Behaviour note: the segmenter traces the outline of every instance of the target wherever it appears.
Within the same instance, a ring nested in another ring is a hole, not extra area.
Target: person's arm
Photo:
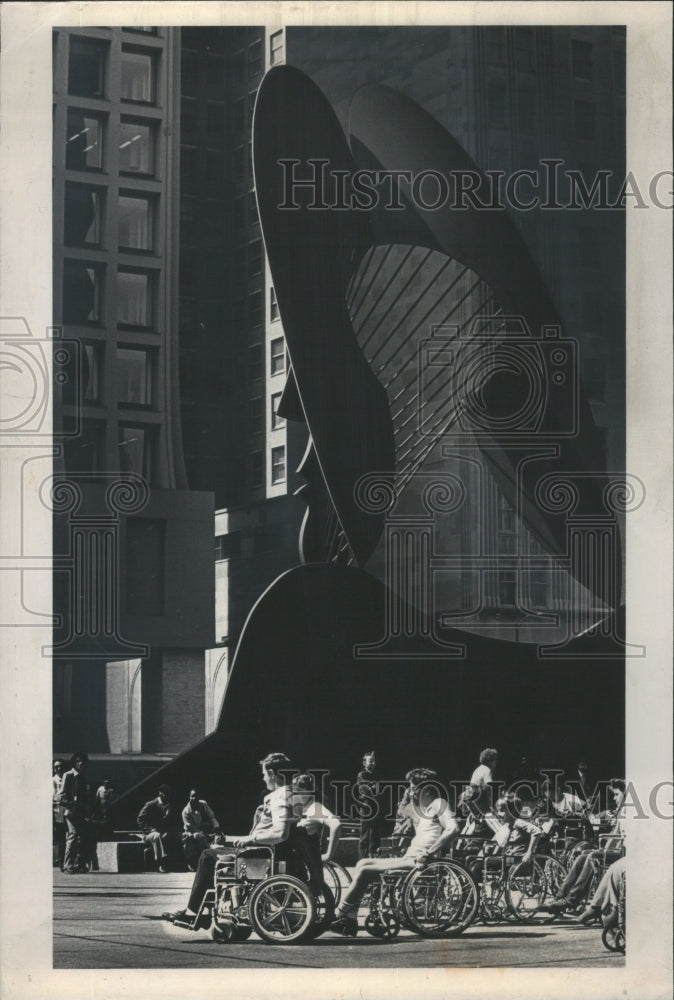
[[[204,811],[209,822],[210,823],[212,832],[219,832],[220,828],[219,824],[213,812],[208,803],[204,801],[203,803]]]
[[[539,839],[543,836],[543,832],[540,828],[533,824],[521,819],[517,819],[514,824],[514,828],[524,831],[529,832],[529,842],[527,848],[521,859],[526,862],[530,861],[534,852],[535,846]]]
[[[324,852],[322,853],[321,858],[324,861],[328,861],[333,858],[340,838],[341,822],[336,816],[332,815],[324,820],[324,824],[328,830],[328,841]]]
[[[290,803],[287,798],[271,800],[271,824],[262,829],[257,825],[248,837],[239,838],[234,841],[236,847],[256,846],[258,845],[271,846],[281,843],[287,839],[290,831],[291,817]]]
[[[149,832],[155,829],[153,811],[154,800],[150,800],[144,804],[139,813],[137,819],[137,826],[144,832]]]
[[[189,806],[185,806],[181,814],[184,830],[185,833],[190,834],[196,832],[192,819],[191,810],[190,812]]]

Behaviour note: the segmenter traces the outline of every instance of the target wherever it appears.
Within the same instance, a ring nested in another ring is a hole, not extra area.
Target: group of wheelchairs
[[[394,868],[378,873],[361,903],[366,912],[364,928],[373,937],[390,941],[403,929],[430,938],[451,938],[460,935],[477,920],[488,925],[510,920],[522,923],[547,922],[556,919],[540,910],[557,896],[571,863],[580,851],[594,849],[598,846],[580,837],[578,825],[558,823],[553,834],[549,832],[544,850],[524,859],[521,853],[501,852],[488,835],[459,836],[445,855],[431,860],[422,866]],[[330,927],[339,901],[352,880],[348,870],[335,861],[327,861],[318,869],[302,860],[301,853],[270,847],[246,847],[233,850],[216,862],[213,888],[207,891],[196,917],[187,925],[193,930],[208,928],[213,941],[244,941],[254,932],[268,944],[293,944],[315,940]],[[604,945],[612,951],[625,951],[625,912],[623,891],[618,923],[603,932]],[[608,864],[598,849],[596,853],[596,885]]]

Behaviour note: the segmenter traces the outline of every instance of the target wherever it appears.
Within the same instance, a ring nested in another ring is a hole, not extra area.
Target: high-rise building
[[[92,754],[145,755],[178,753],[205,733],[206,703],[204,651],[213,638],[213,493],[188,485],[182,446],[178,349],[179,118],[180,42],[178,29],[84,28],[55,30],[53,45],[54,91],[53,189],[54,321],[79,348],[79,370],[61,394],[54,425],[63,443],[54,466],[78,500],[55,509],[55,604],[62,618],[54,638],[54,747],[62,753],[84,745]]]

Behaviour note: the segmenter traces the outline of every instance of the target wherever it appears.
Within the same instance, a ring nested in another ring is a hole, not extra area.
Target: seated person
[[[368,885],[382,872],[392,869],[410,869],[428,862],[433,855],[446,846],[458,834],[458,825],[446,800],[442,798],[437,787],[432,781],[436,776],[436,772],[420,767],[407,773],[406,778],[410,784],[411,811],[415,829],[415,835],[402,858],[369,858],[360,860],[355,870],[354,878],[337,910],[336,918],[331,927],[335,932],[354,937],[358,930],[357,917],[358,907]]]
[[[300,863],[306,868],[309,886],[319,888],[323,884],[322,863],[333,858],[339,839],[341,821],[315,797],[315,778],[307,773],[294,776],[291,787],[291,810],[294,827],[293,834],[293,846],[299,857]],[[322,836],[325,829],[328,835],[325,850],[321,851]]]
[[[529,840],[522,857],[522,861],[529,861],[532,856],[537,842],[543,835],[543,830],[536,824],[520,816],[523,807],[523,803],[519,796],[512,792],[508,792],[498,800],[492,813],[488,813],[485,817],[485,824],[492,830],[494,835],[492,841],[497,847],[494,853],[500,853],[518,851],[523,844],[523,834],[529,834]]]
[[[210,846],[209,836],[219,833],[220,828],[217,819],[206,801],[199,798],[197,790],[191,789],[188,802],[182,811],[183,832],[182,836],[185,859],[190,870],[194,871],[201,853]]]
[[[602,877],[586,909],[576,918],[577,922],[585,924],[601,917],[604,927],[609,929],[617,926],[620,894],[620,882],[626,871],[626,860],[624,856],[611,863]]]
[[[286,782],[285,774],[292,766],[288,757],[281,753],[270,753],[260,763],[264,782],[268,790],[261,809],[256,811],[256,820],[249,835],[231,839],[228,846],[239,848],[258,846],[273,846],[287,841],[291,828],[290,789]],[[213,888],[216,862],[228,856],[228,847],[205,849],[200,855],[194,880],[186,909],[162,914],[163,918],[184,926],[192,926],[208,890]]]
[[[571,791],[562,791],[556,783],[544,783],[543,790],[549,804],[551,815],[562,818],[575,817],[583,817],[586,813],[587,809],[587,805],[581,798]]]
[[[613,796],[616,807],[613,826],[611,832],[604,842],[603,846],[597,850],[589,849],[579,854],[570,868],[566,878],[560,886],[557,898],[550,904],[539,907],[543,912],[560,913],[577,906],[586,898],[594,875],[596,862],[600,860],[616,861],[624,852],[623,845],[623,802],[625,794],[625,782],[621,779],[614,779],[608,789]]]
[[[171,787],[163,783],[158,789],[157,796],[144,804],[137,817],[137,824],[143,833],[143,839],[152,849],[157,867],[160,872],[167,873],[170,858],[174,851],[175,843],[177,837],[171,803]]]

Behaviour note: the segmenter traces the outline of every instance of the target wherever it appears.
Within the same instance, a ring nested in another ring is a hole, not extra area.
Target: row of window
[[[264,377],[264,345],[259,343],[250,346],[248,353],[248,381],[254,381]],[[279,337],[272,340],[270,346],[270,372],[271,376],[284,373],[286,366],[284,337]]]
[[[593,141],[596,137],[596,106],[593,101],[575,100],[573,104],[573,113],[574,131],[576,139],[583,141]],[[488,84],[487,93],[489,123],[492,128],[506,128],[508,124],[508,113],[507,90],[502,82],[494,81]],[[537,125],[537,93],[530,89],[520,89],[517,95],[517,129],[521,132],[535,132]]]
[[[102,322],[104,310],[103,303],[108,277],[106,266],[96,263],[65,259],[63,277],[62,317],[64,323],[74,325],[95,325]],[[116,309],[116,322],[118,326],[146,330],[153,328],[154,319],[157,274],[149,271],[140,271],[118,267],[114,279],[114,287],[109,290]]]
[[[106,243],[106,234],[104,230],[106,189],[68,181],[65,186],[64,243],[68,246],[81,246],[100,247]],[[155,197],[142,195],[134,191],[126,191],[122,189],[116,199],[117,210],[117,245],[120,250],[132,252],[136,251],[153,252],[155,247]]]
[[[114,349],[114,387],[115,399],[120,406],[144,408],[152,407],[155,402],[155,391],[157,354],[156,350],[122,345],[117,345]],[[82,343],[83,352],[82,359],[81,382],[83,403],[95,404],[105,401],[102,381],[104,368],[104,350],[111,349],[102,343]]]
[[[251,79],[261,75],[264,70],[264,52],[262,38],[257,38],[245,49],[240,49],[229,59],[217,53],[207,53],[205,58],[202,52],[183,48],[181,60],[181,89],[189,93],[200,91],[205,86],[221,93],[228,84],[228,74],[231,70],[231,82],[235,87],[243,85],[247,79]]]
[[[151,177],[155,174],[157,133],[157,123],[126,116],[121,117],[118,128],[114,130],[108,128],[108,118],[106,114],[73,108],[69,108],[67,113],[66,168],[76,170],[102,172],[109,168],[109,142],[116,141],[117,169],[120,174],[137,175]]]
[[[105,41],[83,38],[71,34],[69,48],[68,75],[68,94],[72,96],[105,99],[109,96],[110,83],[108,76],[109,44]],[[157,70],[159,53],[123,44],[119,64],[120,100],[132,103],[155,104],[157,96]]]
[[[591,41],[579,39],[571,39],[570,50],[570,66],[572,75],[576,80],[590,82],[594,80],[596,73],[595,47]],[[536,72],[536,51],[534,29],[525,27],[514,28],[513,41],[517,68],[524,72]],[[485,29],[485,55],[487,63],[494,66],[502,66],[506,64],[508,52],[505,27],[495,26]],[[614,49],[612,53],[613,67],[613,86],[621,93],[625,93],[625,58],[623,50]]]
[[[154,477],[157,443],[158,428],[154,426],[124,423],[117,428],[117,458],[120,471],[136,473],[151,483]],[[65,460],[66,468],[73,472],[95,472],[107,471],[108,467],[105,455],[105,443],[106,421],[86,419],[81,422],[80,432],[77,437],[64,437]]]
[[[263,396],[258,396],[248,400],[248,432],[252,434],[265,432],[265,400]],[[279,415],[278,410],[283,393],[279,392],[272,395],[270,399],[270,426],[273,431],[285,427],[285,419]]]
[[[285,445],[271,448],[270,457],[271,479],[272,486],[286,481],[286,454]],[[264,487],[264,455],[262,451],[254,451],[249,454],[248,471],[249,486],[254,489]]]

